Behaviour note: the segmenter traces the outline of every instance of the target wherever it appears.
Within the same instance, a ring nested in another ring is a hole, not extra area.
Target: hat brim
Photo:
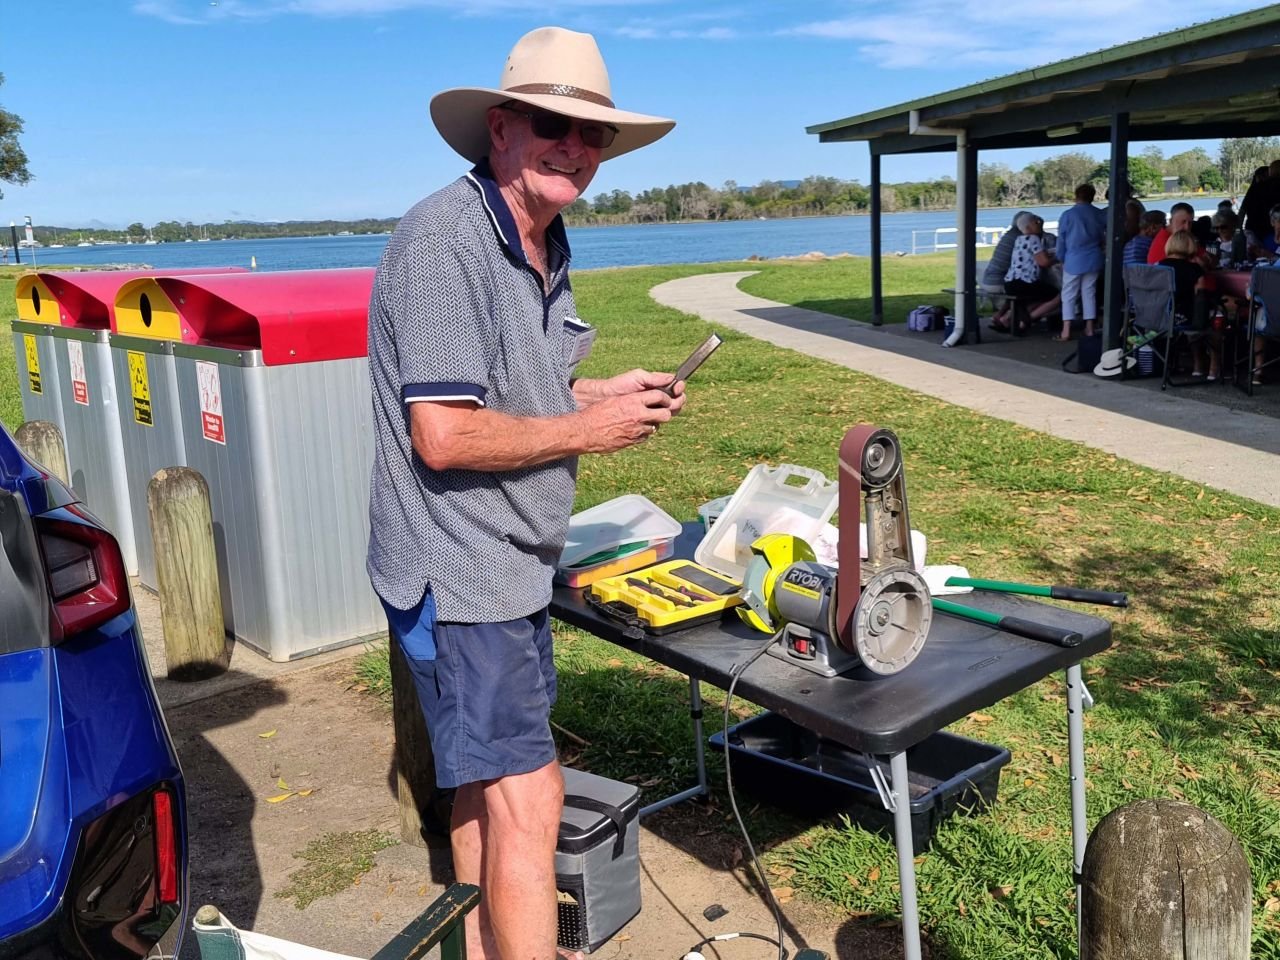
[[[613,124],[619,131],[613,143],[601,151],[601,161],[608,160],[656,142],[674,128],[675,120],[620,110],[571,97],[545,94],[516,94],[501,90],[468,87],[446,90],[433,97],[429,105],[432,120],[443,139],[464,158],[474,163],[486,157],[491,150],[486,114],[488,108],[514,100],[549,111],[578,119]]]
[[[1122,368],[1116,357],[1109,365],[1104,361],[1099,362],[1095,367],[1093,371],[1095,376],[1104,377],[1113,377],[1118,375],[1122,372]],[[1136,366],[1137,360],[1130,355],[1125,358],[1124,368],[1131,369]]]

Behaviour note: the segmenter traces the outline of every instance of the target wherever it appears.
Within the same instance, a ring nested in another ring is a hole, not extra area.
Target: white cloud
[[[1153,7],[1149,0],[1039,0],[1028,8],[978,0],[901,0],[891,6],[867,0],[849,0],[841,5],[846,15],[801,23],[777,31],[782,35],[854,42],[858,53],[876,66],[891,69],[935,68],[944,73],[952,66],[984,66],[986,76],[995,76],[1087,53],[1210,19],[1254,8],[1259,4],[1227,0],[1165,0]]]
[[[621,25],[605,28],[615,35],[638,40],[704,40],[723,41],[737,39],[742,33],[733,26],[726,25],[726,21],[739,21],[747,13],[740,8],[728,9],[705,9],[699,10],[684,10],[678,13],[666,13],[661,17],[631,18]]]

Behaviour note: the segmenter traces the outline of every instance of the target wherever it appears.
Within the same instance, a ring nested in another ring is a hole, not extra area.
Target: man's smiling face
[[[548,221],[584,193],[598,170],[602,150],[584,145],[577,121],[560,140],[543,139],[534,134],[530,119],[524,112],[496,107],[489,114],[492,149],[489,162],[500,183],[509,183],[518,197],[517,201],[534,221]]]

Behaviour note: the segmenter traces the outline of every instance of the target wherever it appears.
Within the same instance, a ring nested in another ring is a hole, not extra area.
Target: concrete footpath
[[[853,369],[976,411],[1114,454],[1125,459],[1273,506],[1280,506],[1280,420],[1201,402],[1178,391],[1137,390],[1094,376],[1068,376],[1059,371],[1018,362],[976,347],[943,348],[934,340],[911,340],[856,321],[765,300],[740,291],[736,284],[756,271],[701,275],[671,281],[652,288],[651,295],[657,302],[780,346]]]

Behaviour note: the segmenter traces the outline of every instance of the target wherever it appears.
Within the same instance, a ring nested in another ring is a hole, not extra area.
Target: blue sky
[[[677,129],[659,144],[604,165],[586,196],[696,180],[746,184],[818,174],[867,180],[867,151],[863,144],[819,144],[804,127],[1260,5],[1217,0],[1040,0],[1028,6],[980,0],[729,0],[13,0],[0,8],[0,105],[22,117],[33,182],[24,188],[1,183],[0,219],[59,225],[126,225],[129,221],[394,217],[467,167],[436,135],[426,108],[432,94],[449,86],[495,86],[506,53],[523,32],[548,23],[593,32],[603,50],[620,107],[677,118]],[[955,173],[953,157],[887,158],[883,175],[892,181]],[[1010,151],[981,157],[1019,167],[1045,151]],[[1167,154],[1187,144],[1165,144]]]

